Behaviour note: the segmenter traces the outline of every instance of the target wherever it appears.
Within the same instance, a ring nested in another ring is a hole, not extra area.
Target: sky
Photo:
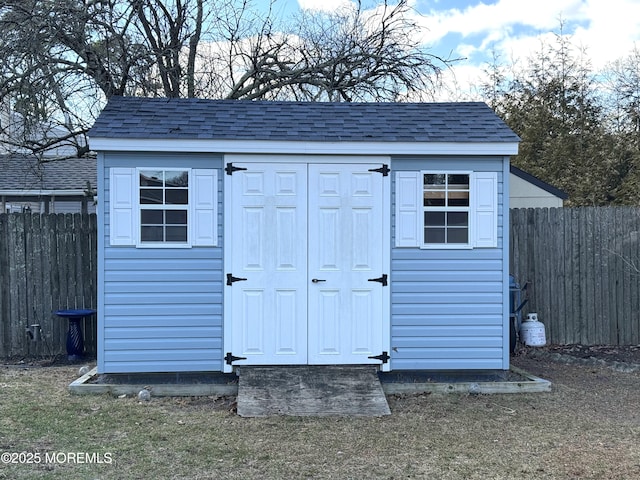
[[[572,43],[584,48],[594,70],[599,71],[612,61],[627,56],[636,44],[640,49],[640,0],[410,0],[416,12],[416,19],[423,28],[421,42],[428,47],[430,52],[441,57],[465,58],[456,63],[451,73],[455,76],[455,81],[464,92],[471,89],[481,76],[481,70],[494,51],[504,62],[524,61],[540,47],[541,41],[550,40],[563,23],[563,33],[570,35]],[[291,7],[318,10],[333,10],[351,0],[285,0]]]

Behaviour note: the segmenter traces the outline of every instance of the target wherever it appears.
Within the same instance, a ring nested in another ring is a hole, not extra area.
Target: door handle
[[[311,281],[314,283],[324,282],[326,281],[325,279],[321,279],[313,278]]]

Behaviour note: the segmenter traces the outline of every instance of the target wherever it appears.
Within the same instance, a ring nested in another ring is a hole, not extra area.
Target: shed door
[[[382,188],[383,176],[379,173],[367,171],[380,166],[366,165],[309,165],[309,277],[311,281],[309,288],[308,338],[310,364],[363,364],[380,362],[367,357],[382,354],[383,313],[382,298],[383,284],[370,280],[383,276],[382,252],[383,248],[383,199]],[[312,279],[323,280],[316,283]]]
[[[248,169],[235,171],[229,180],[232,228],[224,239],[233,277],[247,279],[235,281],[227,287],[231,316],[230,343],[233,355],[247,360],[234,361],[234,365],[319,364],[350,364],[381,363],[367,357],[381,354],[383,350],[384,327],[388,329],[388,317],[383,308],[383,284],[369,280],[380,277],[383,273],[383,178],[382,174],[368,171],[381,165],[324,165],[247,163],[234,166]]]
[[[231,177],[231,235],[225,238],[226,252],[231,255],[231,273],[233,277],[247,279],[228,282],[226,288],[231,290],[232,342],[232,355],[248,358],[239,364],[259,365],[280,364],[298,364],[307,362],[307,291],[308,287],[307,262],[307,166],[296,164],[257,164],[233,165],[247,170],[235,171]]]

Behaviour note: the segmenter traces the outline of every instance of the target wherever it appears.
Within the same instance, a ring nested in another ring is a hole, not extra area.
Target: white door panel
[[[374,165],[309,165],[309,276],[319,281],[309,285],[309,311],[308,318],[309,340],[309,364],[349,364],[380,363],[367,357],[382,353],[383,324],[382,285],[368,279],[380,277],[383,272],[382,184],[383,178],[381,174],[367,171]]]
[[[232,230],[229,248],[232,252],[231,265],[233,275],[247,280],[234,282],[231,287],[232,309],[232,354],[248,359],[235,364],[294,364],[307,362],[307,334],[306,323],[307,307],[307,260],[306,235],[307,225],[306,184],[306,165],[251,164],[240,166],[248,170],[234,172],[231,180],[232,196]]]

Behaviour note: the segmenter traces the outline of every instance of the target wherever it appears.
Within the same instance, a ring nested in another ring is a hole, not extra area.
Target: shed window
[[[470,173],[423,173],[423,191],[424,225],[423,240],[425,245],[455,244],[460,245],[469,245],[470,193]]]
[[[186,244],[188,239],[189,185],[189,170],[139,170],[140,243],[181,243]]]
[[[217,187],[217,169],[153,168],[137,168],[114,167],[110,169],[109,183],[109,212],[110,244],[116,246],[131,246],[164,248],[202,246],[217,246],[217,204],[218,200]]]
[[[395,185],[395,247],[412,247],[436,249],[443,248],[496,248],[498,244],[498,172],[477,172],[397,171]]]

